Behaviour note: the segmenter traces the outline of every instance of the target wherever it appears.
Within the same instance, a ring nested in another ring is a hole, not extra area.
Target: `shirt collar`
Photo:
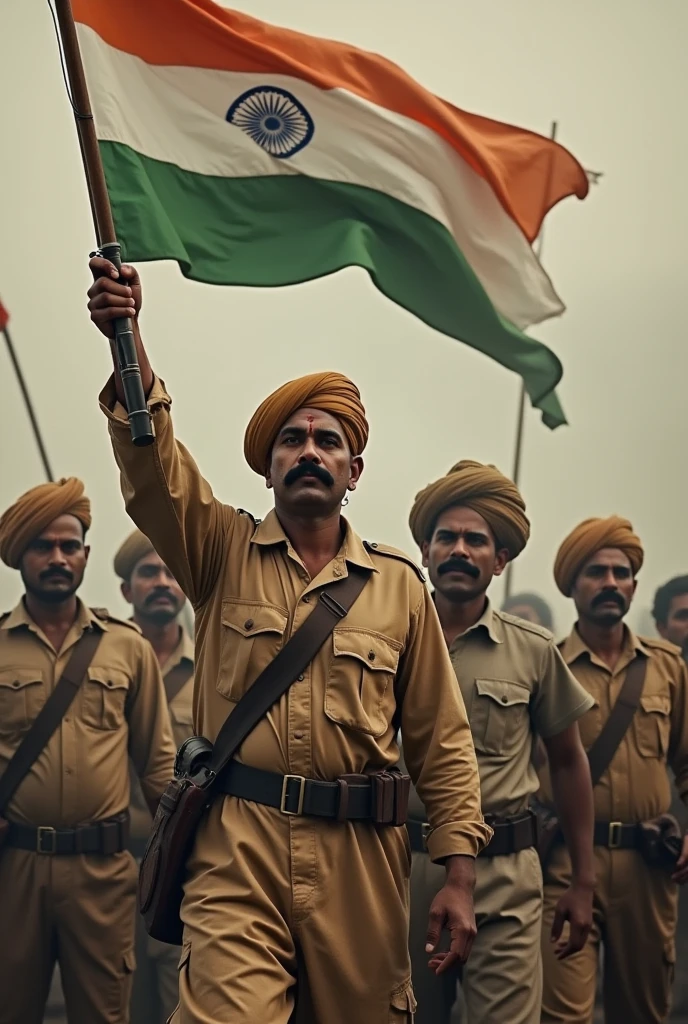
[[[10,614],[0,626],[0,629],[9,630],[23,626],[35,632],[40,629],[26,608],[23,596]],[[83,631],[93,625],[104,631],[108,630],[107,623],[95,615],[81,600],[77,597],[77,615],[72,628],[78,628]]]
[[[597,663],[601,661],[583,639],[576,625],[560,645],[560,651],[567,665],[571,666],[582,656],[587,655],[590,660]],[[628,626],[624,624],[624,637],[623,652],[630,652],[634,651],[647,657],[651,656],[649,650]]]
[[[489,598],[486,598],[486,603],[484,611],[478,620],[463,633],[458,635],[453,642],[453,644],[465,638],[471,633],[481,629],[487,632],[489,638],[495,643],[500,645],[503,641],[503,633],[502,620],[500,614],[491,604]],[[435,601],[435,591],[431,596],[434,603]]]
[[[341,547],[337,557],[373,572],[379,571],[366,549],[362,541],[346,519],[342,517],[345,529]],[[291,548],[290,542],[279,520],[276,512],[273,508],[257,526],[250,542],[264,546],[274,546],[282,543]]]

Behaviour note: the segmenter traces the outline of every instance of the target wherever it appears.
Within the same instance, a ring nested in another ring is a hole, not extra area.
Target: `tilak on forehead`
[[[305,376],[289,382],[278,389],[259,406],[248,425],[244,440],[244,454],[249,465],[257,474],[264,475],[267,469],[273,445],[282,427],[297,410],[304,408],[317,409],[330,414],[338,419],[350,449],[352,456],[360,455],[364,449],[368,440],[369,428],[359,390],[353,382],[342,374],[334,372],[325,372]],[[307,414],[308,432],[313,433],[315,417]]]

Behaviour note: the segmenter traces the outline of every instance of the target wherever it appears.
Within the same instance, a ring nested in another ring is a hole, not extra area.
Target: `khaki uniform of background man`
[[[536,844],[536,821],[528,805],[539,784],[530,758],[536,733],[543,738],[553,766],[558,809],[576,868],[571,886],[561,894],[551,937],[559,941],[564,921],[570,922],[569,940],[557,945],[557,955],[565,958],[583,947],[592,919],[592,795],[589,768],[575,723],[593,703],[565,666],[549,631],[494,609],[485,595],[491,582],[526,545],[530,530],[523,500],[515,485],[492,466],[464,460],[417,496],[409,521],[433,584],[435,602],[454,669],[466,706],[478,760],[483,812],[496,834],[476,863],[475,907],[478,933],[461,978],[468,1024],[539,1024],[542,986],[540,951],[542,880]],[[424,920],[442,878],[423,850],[419,825],[410,825],[414,853],[411,881],[411,949],[419,1024],[448,1023],[456,996],[455,974],[433,977],[426,964]],[[416,795],[410,811],[419,823],[424,821],[424,809]]]
[[[480,814],[477,770],[468,724],[432,603],[419,571],[402,553],[363,543],[341,515],[341,500],[358,484],[369,429],[357,387],[339,373],[314,374],[286,384],[259,406],[245,433],[246,460],[275,492],[275,508],[262,523],[217,500],[186,449],[174,439],[168,392],[154,375],[137,335],[143,382],[154,421],[155,443],[146,449],[132,446],[119,379],[111,380],[101,395],[129,512],[175,575],[196,610],[195,730],[212,741],[237,702],[312,611],[322,592],[354,571],[369,576],[360,597],[302,674],[244,742],[230,774],[199,828],[189,862],[182,909],[184,940],[176,1024],[286,1024],[291,1021],[325,1024],[411,1024],[414,1008],[407,943],[408,838],[404,829],[375,824],[363,807],[357,821],[350,814],[349,784],[370,795],[369,773],[394,766],[400,756],[395,736],[401,726],[409,769],[428,807],[430,856],[445,863],[446,881],[434,903],[436,933],[446,920],[452,933],[452,960],[466,959],[475,930],[472,902],[473,859],[491,835]],[[97,279],[89,293],[92,320],[107,333],[115,316],[140,305],[140,286],[133,268],[123,268],[124,285],[113,280],[111,264],[96,258],[90,264]],[[317,792],[332,794],[331,808],[321,818],[307,812]]]
[[[133,619],[152,646],[161,669],[177,749],[193,733],[192,716],[194,648],[180,621],[185,598],[176,580],[144,534],[136,529],[123,543],[114,558],[114,570],[122,581],[122,595],[133,607]],[[137,967],[132,986],[131,1024],[165,1024],[178,1003],[178,965],[180,949],[147,936],[142,917],[137,914],[136,953]],[[137,858],[141,857],[150,833],[152,820],[140,787],[132,776],[131,829],[130,850]]]
[[[675,873],[647,864],[639,847],[637,824],[669,811],[670,791],[667,763],[674,769],[678,791],[684,800],[688,794],[688,672],[677,648],[663,640],[637,638],[622,621],[630,608],[643,558],[642,546],[627,520],[616,517],[586,520],[562,543],[553,569],[559,590],[574,600],[579,620],[561,647],[562,655],[578,680],[594,699],[594,706],[580,721],[580,732],[586,751],[595,743],[616,702],[630,666],[640,658],[647,664],[640,704],[611,762],[594,791],[596,883],[592,931],[584,950],[570,961],[556,961],[546,937],[557,902],[570,877],[570,856],[564,847],[555,847],[546,869],[543,931],[544,987],[542,1020],[547,1024],[588,1024],[592,1019],[600,945],[604,944],[603,998],[606,1024],[656,1024],[668,1016],[675,958],[674,935],[676,925],[677,885],[688,878],[688,845],[686,841]],[[551,801],[551,784],[545,769],[541,794],[544,803]]]
[[[671,579],[657,589],[654,598],[652,613],[659,635],[681,649],[684,660],[688,660],[688,575],[682,575]],[[671,1015],[669,1019],[682,1022],[688,1014],[688,887],[682,886],[679,891],[678,908],[678,918],[675,941],[676,947],[676,963]],[[676,788],[672,773],[671,783],[672,795],[671,813],[685,826],[687,817],[686,808]]]
[[[20,570],[26,593],[17,606],[0,624],[0,776],[56,685],[76,643],[88,629],[103,634],[83,683],[58,727],[4,811],[11,824],[7,843],[0,853],[0,899],[3,939],[0,960],[0,1024],[41,1024],[55,961],[59,963],[70,1024],[126,1024],[129,1018],[129,993],[134,965],[134,927],[137,868],[128,850],[129,755],[139,776],[149,807],[153,812],[173,770],[174,747],[158,665],[151,647],[135,626],[86,607],[75,595],[82,581],[89,551],[83,542],[92,517],[80,480],[70,479],[42,485],[24,494],[0,519],[0,557],[9,567]],[[78,852],[88,839],[89,853]]]

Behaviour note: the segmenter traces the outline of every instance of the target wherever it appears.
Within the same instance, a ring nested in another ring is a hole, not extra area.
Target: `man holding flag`
[[[465,711],[422,573],[400,551],[362,542],[341,515],[342,499],[359,483],[369,428],[357,387],[340,373],[318,373],[287,383],[262,403],[247,427],[243,448],[249,465],[275,493],[275,509],[258,525],[251,516],[221,503],[173,432],[169,395],[152,371],[136,327],[138,356],[155,432],[155,444],[141,449],[131,442],[118,370],[101,395],[129,513],[171,570],[196,610],[197,653],[194,722],[197,733],[214,742],[224,721],[281,648],[305,624],[324,592],[355,573],[367,577],[359,598],[303,672],[242,743],[237,770],[219,779],[218,791],[197,832],[189,862],[181,913],[185,928],[180,973],[180,1004],[174,1024],[241,1024],[298,1022],[317,1024],[411,1024],[415,1008],[407,943],[407,894],[410,857],[406,832],[377,809],[372,776],[396,765],[399,755],[396,737],[400,726],[409,770],[427,809],[429,857],[445,866],[446,881],[432,905],[428,944],[433,949],[445,925],[453,938],[443,970],[467,959],[476,930],[473,909],[474,859],[492,834],[481,818],[476,761]],[[89,308],[93,322],[110,338],[115,317],[139,315],[142,288],[134,268],[123,266],[121,276],[105,259],[93,258]]]

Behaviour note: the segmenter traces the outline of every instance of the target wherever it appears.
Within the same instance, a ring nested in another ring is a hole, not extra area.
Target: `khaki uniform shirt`
[[[599,821],[635,822],[649,819],[669,810],[671,799],[667,762],[673,768],[679,793],[685,801],[688,793],[688,708],[686,702],[688,671],[678,648],[663,640],[638,638],[629,629],[625,630],[625,647],[613,671],[591,651],[575,628],[560,647],[564,658],[577,678],[593,699],[593,706],[582,718],[579,725],[583,745],[588,751],[601,731],[621,690],[629,664],[638,657],[647,659],[646,675],[639,707],[609,767],[594,790],[595,819]],[[551,784],[546,767],[542,772],[542,799],[551,803]]]
[[[63,720],[21,784],[5,812],[8,819],[37,826],[67,827],[111,817],[127,809],[129,802],[128,754],[132,759],[148,800],[157,802],[173,772],[174,746],[160,672],[153,650],[135,625],[111,618],[100,618],[79,601],[77,617],[58,654],[27,612],[23,599],[0,625],[0,775],[55,686],[70,657],[72,648],[87,627],[92,625],[104,634],[83,682]]]
[[[409,770],[426,802],[433,831],[428,844],[433,860],[456,854],[476,855],[491,835],[481,816],[478,773],[469,727],[434,607],[419,571],[403,554],[363,543],[347,523],[340,551],[316,578],[312,580],[273,512],[257,527],[252,517],[218,501],[186,449],[175,441],[165,385],[156,378],[149,400],[157,440],[148,448],[133,447],[124,409],[117,403],[112,379],[101,396],[122,478],[122,488],[129,513],[171,569],[196,611],[196,685],[194,693],[194,726],[212,742],[231,709],[314,608],[322,588],[347,575],[351,564],[371,570],[371,576],[356,604],[296,682],[251,733],[240,750],[239,759],[257,768],[329,780],[345,773],[360,773],[396,764],[400,754],[396,740],[399,716]]]
[[[529,622],[494,609],[488,600],[484,613],[475,625],[454,640],[450,648],[450,656],[467,710],[479,768],[483,810],[485,814],[506,815],[518,813],[527,807],[539,784],[531,759],[536,734],[548,739],[568,728],[592,707],[592,699],[567,668],[549,631]],[[416,804],[412,809],[415,818],[421,809]]]
[[[194,678],[193,673],[168,706],[175,746],[177,750],[187,738],[193,734],[193,720],[192,711]],[[144,798],[139,781],[132,765],[131,782],[131,801],[130,810],[132,839],[143,840],[148,838],[152,822],[149,808]],[[179,643],[162,668],[163,681],[174,668],[183,662],[188,663],[192,668],[194,659],[194,647],[193,642],[181,625]]]

